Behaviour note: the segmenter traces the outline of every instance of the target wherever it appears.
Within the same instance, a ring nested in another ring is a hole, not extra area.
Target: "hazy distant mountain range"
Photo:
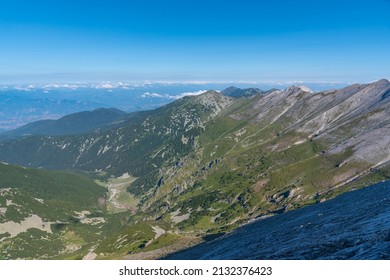
[[[36,192],[32,201],[28,190],[18,186],[31,181],[22,179],[39,172],[40,180],[47,176],[52,179],[41,188],[67,188],[65,173],[58,173],[58,183],[54,172],[23,168],[3,164],[0,174],[3,189],[7,189],[7,198],[0,200],[0,210],[7,214],[0,217],[0,223],[6,230],[0,231],[2,258],[18,258],[27,249],[28,229],[14,236],[5,224],[34,218],[38,225],[33,231],[41,240],[35,244],[36,248],[47,248],[46,238],[51,240],[55,253],[33,254],[24,256],[34,258],[113,258],[156,258],[230,231],[253,219],[278,214],[327,200],[354,188],[363,187],[389,178],[390,145],[389,130],[390,82],[384,79],[370,84],[356,84],[336,90],[314,92],[306,86],[292,86],[284,90],[263,91],[256,88],[242,89],[231,87],[221,91],[210,91],[193,96],[187,96],[153,110],[127,113],[114,109],[102,109],[69,115],[57,120],[36,122],[6,133],[0,143],[0,161],[25,167],[72,172],[70,182],[79,192],[77,178],[88,181],[91,187],[95,184],[96,194],[85,207],[67,204],[64,216],[46,217],[44,213],[51,204],[45,201],[49,199],[61,200],[61,196],[50,198]],[[37,228],[49,222],[51,230],[42,231]],[[101,232],[100,236],[94,236],[90,241],[87,237],[89,232]],[[101,186],[106,186],[106,192],[101,192]]]

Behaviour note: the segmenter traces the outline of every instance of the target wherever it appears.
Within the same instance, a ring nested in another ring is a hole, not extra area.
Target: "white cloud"
[[[168,95],[165,94],[165,95],[160,94],[156,93],[145,92],[145,93],[141,95],[141,97],[146,98],[150,97],[161,98],[169,98]]]
[[[207,90],[198,90],[200,91],[188,92],[184,92],[177,95],[162,94],[146,92],[140,96],[144,98],[152,97],[157,98],[174,99],[178,99],[182,98],[186,96],[194,96],[199,95],[203,93],[207,92]]]
[[[169,97],[173,99],[177,99],[187,96],[194,96],[202,94],[208,91],[206,90],[198,90],[200,91],[190,92],[185,92],[178,95],[172,96]]]
[[[111,83],[104,83],[96,85],[96,88],[101,89],[111,89],[119,87],[118,85]]]
[[[31,91],[31,89],[29,88],[19,86],[15,86],[14,88],[15,90],[24,91]]]
[[[68,89],[75,90],[83,86],[81,86],[74,84],[48,84],[41,87],[44,89],[48,89],[46,90],[55,89]],[[38,88],[37,86],[36,88]]]

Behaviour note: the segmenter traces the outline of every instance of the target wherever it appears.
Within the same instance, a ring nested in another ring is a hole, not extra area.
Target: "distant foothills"
[[[4,132],[0,136],[0,259],[159,259],[188,247],[217,238],[249,222],[326,201],[351,190],[390,179],[390,81],[383,79],[369,84],[353,84],[343,88],[314,91],[307,86],[289,86],[286,90],[230,87],[219,91],[209,90],[181,96],[172,102],[151,110],[114,108],[99,108],[100,100],[94,100],[97,109],[85,100],[79,111],[60,117],[32,122]],[[7,98],[2,96],[1,104],[7,104]]]

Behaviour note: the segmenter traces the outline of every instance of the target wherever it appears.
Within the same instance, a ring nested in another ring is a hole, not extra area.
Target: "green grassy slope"
[[[65,172],[28,169],[11,165],[0,163],[0,259],[32,258],[36,259],[67,258],[80,258],[87,254],[89,249],[106,235],[110,235],[121,228],[126,221],[127,214],[108,215],[106,211],[106,188],[98,185],[90,178],[80,175]]]

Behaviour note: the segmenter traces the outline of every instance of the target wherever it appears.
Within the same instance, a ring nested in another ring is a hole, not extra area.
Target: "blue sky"
[[[22,1],[0,1],[0,83],[20,82],[87,81],[137,81],[144,80],[157,81],[280,81],[323,81],[364,82],[390,77],[390,0],[350,1],[319,0],[315,1],[251,1],[245,0],[219,1],[205,0],[190,1],[176,0],[154,1],[140,0],[128,1],[114,0]]]

